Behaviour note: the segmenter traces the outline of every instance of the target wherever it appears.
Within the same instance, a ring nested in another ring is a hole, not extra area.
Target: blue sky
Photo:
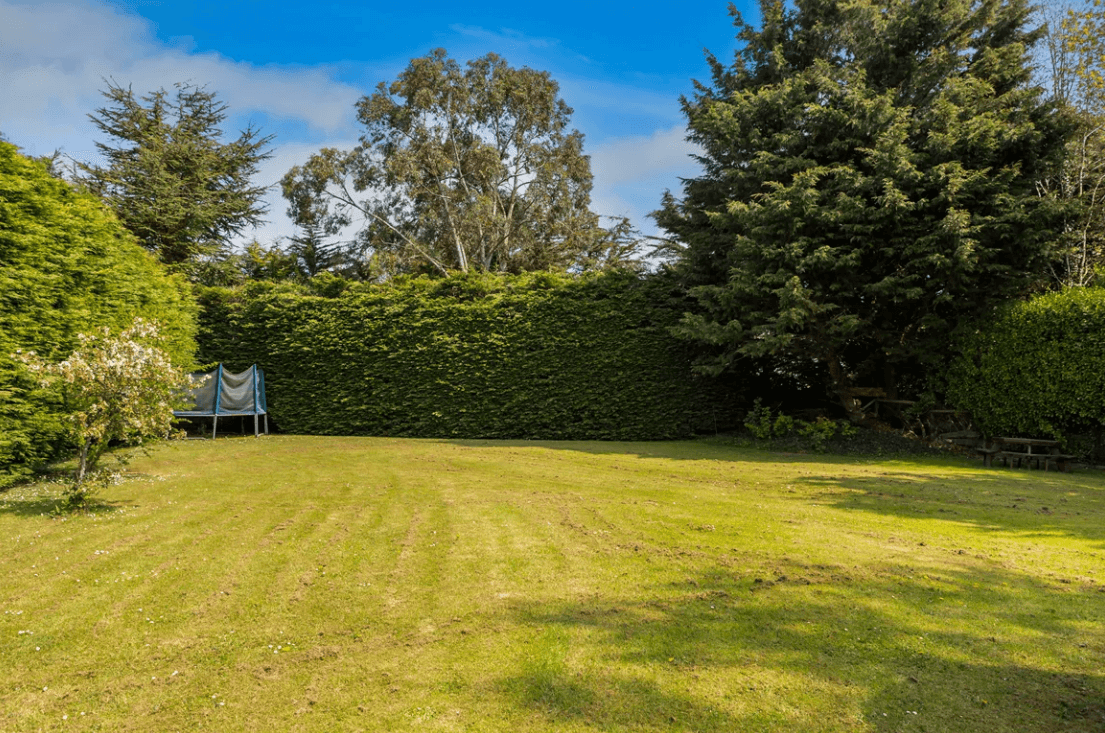
[[[691,0],[673,4],[560,2],[556,4],[422,2],[415,4],[369,2],[172,2],[160,0],[25,2],[0,0],[0,133],[32,155],[61,149],[76,159],[94,160],[96,132],[86,115],[101,104],[102,79],[111,78],[142,93],[183,80],[206,85],[230,105],[229,134],[251,123],[276,136],[273,159],[266,163],[258,181],[268,186],[321,146],[351,147],[359,134],[352,104],[381,81],[391,81],[410,59],[439,46],[461,61],[495,51],[511,64],[549,71],[561,86],[561,95],[575,110],[573,125],[585,135],[595,177],[594,208],[601,214],[630,216],[642,230],[654,230],[646,214],[657,207],[664,188],[679,189],[679,178],[695,175],[678,96],[692,92],[692,79],[708,80],[704,48],[727,60],[735,49],[734,30],[723,0]],[[293,233],[278,192],[270,194],[270,223],[248,234],[268,243]],[[737,5],[754,19],[747,1]]]

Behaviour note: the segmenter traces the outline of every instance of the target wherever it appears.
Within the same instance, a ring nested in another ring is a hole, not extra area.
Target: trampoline
[[[215,371],[193,374],[194,378],[203,380],[199,386],[189,391],[194,404],[191,409],[173,411],[176,417],[213,417],[212,439],[216,437],[218,417],[223,416],[254,416],[255,438],[260,436],[260,417],[264,415],[264,434],[269,434],[264,382],[264,372],[254,364],[246,371],[236,374],[227,373],[221,363]]]

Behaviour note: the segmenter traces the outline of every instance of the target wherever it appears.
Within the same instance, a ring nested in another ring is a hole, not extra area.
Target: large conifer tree
[[[1025,28],[1030,11],[1023,0],[798,0],[793,5],[761,0],[762,26],[756,29],[732,10],[742,46],[730,68],[710,56],[714,81],[683,101],[692,139],[703,147],[703,176],[685,182],[682,200],[667,194],[656,219],[683,246],[680,268],[703,309],[683,322],[686,335],[721,346],[714,369],[724,369],[742,356],[772,355],[790,362],[821,364],[833,391],[849,409],[852,387],[883,384],[894,393],[899,377],[941,354],[949,332],[962,320],[1023,289],[1038,277],[1054,233],[1054,204],[1035,192],[1035,177],[1063,145],[1063,121],[1030,83],[1029,51],[1038,34]]]
[[[265,188],[252,182],[260,164],[272,155],[266,148],[274,137],[261,135],[252,127],[245,129],[236,140],[224,142],[221,127],[228,109],[213,92],[188,84],[177,84],[173,95],[162,89],[137,99],[131,89],[111,82],[103,93],[110,103],[89,118],[111,141],[96,144],[107,166],[80,164],[81,182],[108,204],[143,246],[157,254],[162,262],[176,267],[187,266],[201,257],[220,254],[242,231],[263,221]]]

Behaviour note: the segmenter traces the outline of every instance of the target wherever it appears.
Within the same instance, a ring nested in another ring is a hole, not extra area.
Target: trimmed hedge
[[[686,304],[662,281],[621,273],[577,277],[540,273],[523,275],[459,275],[439,280],[416,278],[378,285],[345,284],[333,278],[317,278],[309,288],[256,283],[239,290],[211,288],[201,292],[200,359],[240,371],[255,362],[265,370],[268,401],[272,416],[284,430],[297,433],[467,438],[584,439],[634,440],[676,438],[731,425],[737,396],[731,385],[691,374],[692,353],[669,333]]]
[[[28,475],[33,468],[56,457],[65,446],[61,421],[65,411],[54,391],[40,389],[10,356],[16,349],[33,350],[49,359],[60,360],[75,348],[77,334],[101,326],[124,328],[137,316],[159,321],[171,344],[172,357],[179,363],[192,363],[195,303],[187,283],[167,274],[151,255],[141,248],[110,211],[95,197],[75,191],[71,186],[50,176],[43,165],[20,155],[14,145],[0,142],[0,488]]]
[[[1105,288],[1074,288],[1007,305],[992,321],[958,339],[959,357],[953,362],[948,375],[948,401],[957,407],[970,410],[977,425],[989,435],[1008,434],[1061,437],[1105,424]]]

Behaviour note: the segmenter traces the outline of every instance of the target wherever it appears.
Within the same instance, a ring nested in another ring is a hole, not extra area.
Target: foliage
[[[949,371],[947,389],[949,403],[970,411],[977,425],[989,434],[1021,434],[1031,436],[1063,436],[1069,432],[1098,428],[1105,423],[1105,344],[1105,288],[1072,288],[1011,304],[961,337],[957,345],[960,354]]]
[[[243,253],[233,256],[234,260],[245,279],[278,281],[298,278],[303,274],[299,266],[298,256],[293,252],[286,252],[275,245],[267,247],[253,240],[246,247]]]
[[[757,398],[754,402],[752,408],[746,416],[743,424],[757,439],[765,440],[774,437],[786,437],[794,427],[794,419],[781,412],[773,417],[771,408],[763,405],[761,399]]]
[[[742,47],[730,68],[711,56],[713,87],[699,85],[695,97],[683,100],[692,139],[702,147],[703,176],[686,181],[681,201],[668,193],[656,220],[682,245],[680,269],[701,310],[683,320],[681,334],[716,347],[718,356],[701,368],[718,373],[744,357],[770,355],[782,364],[818,364],[841,405],[857,419],[849,390],[877,382],[893,397],[902,379],[931,368],[946,355],[948,334],[963,320],[1024,289],[1041,276],[1058,227],[1060,207],[1035,191],[1035,181],[1061,151],[1067,127],[1029,80],[1028,50],[1038,35],[1024,29],[1029,10],[1022,0],[989,3],[867,0],[844,4],[801,0],[793,5],[761,0],[762,28],[755,28],[734,11]]]
[[[813,422],[797,421],[797,431],[800,436],[811,444],[815,451],[821,452],[825,450],[828,442],[838,434],[844,438],[854,437],[858,430],[855,426],[845,421],[835,421],[823,416],[818,416]]]
[[[49,459],[65,444],[61,396],[55,390],[41,389],[9,355],[19,349],[34,351],[47,360],[60,360],[77,346],[77,333],[100,326],[123,327],[138,316],[161,323],[173,360],[184,365],[192,360],[195,305],[188,285],[176,276],[168,276],[150,255],[142,250],[118,220],[93,196],[76,192],[70,185],[49,175],[43,164],[20,155],[14,146],[0,142],[0,489]]]
[[[227,107],[211,91],[188,84],[176,84],[174,95],[162,89],[137,99],[131,89],[110,83],[103,93],[109,104],[89,117],[110,140],[96,144],[108,165],[80,164],[81,182],[108,204],[144,247],[157,254],[163,263],[186,267],[198,258],[224,249],[232,237],[261,222],[265,209],[262,200],[265,188],[251,182],[260,163],[272,155],[264,149],[273,140],[249,126],[233,141],[223,142],[220,126],[225,119]]]
[[[293,168],[282,181],[292,220],[320,239],[335,234],[358,219],[362,221],[353,258],[367,273],[538,270],[586,265],[619,265],[631,258],[621,239],[604,230],[589,207],[592,177],[581,134],[568,128],[571,110],[559,96],[559,87],[546,72],[511,67],[494,53],[469,62],[464,70],[440,48],[413,60],[392,84],[382,83],[356,105],[358,118],[365,129],[360,145],[348,152],[325,148],[303,165]]]
[[[295,266],[295,273],[302,277],[311,278],[325,271],[338,264],[340,260],[340,252],[337,244],[326,242],[323,234],[316,225],[306,224],[299,235],[291,238],[291,243],[288,254]]]
[[[772,409],[762,404],[762,400],[757,397],[743,424],[756,439],[763,440],[786,438],[794,431],[802,441],[818,452],[824,451],[828,442],[838,434],[844,438],[853,437],[857,431],[856,427],[844,421],[837,422],[820,415],[812,422],[794,418],[785,414],[781,411],[773,415]]]
[[[255,362],[265,370],[270,413],[281,428],[295,433],[479,438],[618,439],[671,438],[728,426],[739,391],[734,385],[696,377],[690,373],[691,353],[668,332],[686,305],[673,284],[622,272],[576,277],[537,272],[521,276],[462,274],[443,279],[399,278],[385,284],[346,283],[328,273],[303,287],[257,283],[238,290],[208,289],[201,294],[200,360],[225,363],[234,370]]]
[[[200,256],[188,265],[188,278],[198,286],[237,286],[252,280],[282,281],[289,280],[298,282],[306,279],[293,246],[288,252],[278,243],[266,245],[252,239],[240,252],[223,252]]]
[[[1105,1],[1093,0],[1077,8],[1069,8],[1066,17],[1062,19],[1062,31],[1061,42],[1073,74],[1069,88],[1068,100],[1081,110],[1100,114],[1105,111]]]
[[[116,335],[106,326],[91,334],[78,334],[79,348],[61,362],[46,361],[32,351],[18,353],[17,357],[44,387],[58,386],[66,411],[64,424],[77,445],[77,469],[66,496],[68,508],[84,508],[91,494],[89,480],[96,474],[99,462],[105,451],[115,442],[133,445],[170,434],[174,408],[193,381],[186,371],[173,365],[155,324],[136,319],[131,326]]]
[[[1075,203],[1065,220],[1052,270],[1055,281],[1064,286],[1085,286],[1093,284],[1105,264],[1105,39],[1105,6],[1098,0],[1077,9],[1054,4],[1043,11],[1047,25],[1046,44],[1049,63],[1042,65],[1053,97],[1071,113],[1076,125],[1059,162],[1039,183],[1041,193]]]

